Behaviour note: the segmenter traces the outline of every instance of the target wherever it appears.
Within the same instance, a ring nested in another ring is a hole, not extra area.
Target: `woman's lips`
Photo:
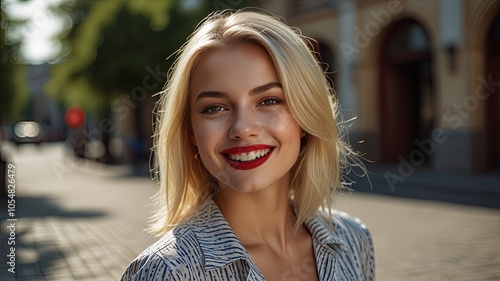
[[[247,170],[256,168],[265,163],[270,156],[273,150],[273,147],[268,145],[252,145],[250,146],[242,146],[230,148],[222,151],[224,158],[229,165],[234,168],[240,170]]]

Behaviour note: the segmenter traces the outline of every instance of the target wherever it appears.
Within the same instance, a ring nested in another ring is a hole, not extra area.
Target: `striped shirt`
[[[122,276],[120,281],[131,280],[137,281],[148,280],[253,280],[258,281],[266,280],[232,230],[213,200],[208,200],[193,217],[166,233],[163,237],[137,257],[128,267]],[[340,280],[344,281],[357,280],[375,280],[375,271],[374,250],[371,236],[368,230],[361,221],[343,212],[333,211],[333,227],[330,227],[331,220],[329,215],[321,212],[306,220],[305,224],[312,236],[315,259],[319,280]],[[282,280],[300,280],[301,267],[308,267],[306,261],[297,270],[292,270],[284,273]],[[311,262],[309,267],[314,266]]]

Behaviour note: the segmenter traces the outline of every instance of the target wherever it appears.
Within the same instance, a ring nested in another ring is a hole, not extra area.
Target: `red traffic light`
[[[68,127],[73,128],[78,128],[82,126],[85,121],[85,113],[80,107],[76,106],[70,106],[66,111],[64,118],[66,123]]]

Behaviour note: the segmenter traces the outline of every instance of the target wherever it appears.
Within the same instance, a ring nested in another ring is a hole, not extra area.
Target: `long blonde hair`
[[[169,73],[169,79],[162,93],[157,106],[157,121],[155,125],[154,148],[156,160],[155,169],[159,177],[160,190],[155,197],[157,211],[152,218],[151,232],[160,235],[186,220],[212,195],[217,191],[217,184],[213,177],[195,156],[196,150],[190,139],[191,124],[189,118],[188,88],[192,72],[197,62],[207,51],[244,42],[250,42],[262,46],[269,54],[272,59],[282,86],[290,112],[307,135],[306,140],[302,144],[298,159],[291,171],[290,195],[293,199],[297,212],[297,225],[301,224],[320,208],[330,209],[337,189],[341,186],[341,164],[347,155],[353,155],[352,150],[339,138],[336,119],[338,108],[325,74],[308,45],[308,41],[297,30],[290,27],[281,20],[271,15],[253,11],[240,10],[213,13],[203,21],[179,51],[179,55]]]

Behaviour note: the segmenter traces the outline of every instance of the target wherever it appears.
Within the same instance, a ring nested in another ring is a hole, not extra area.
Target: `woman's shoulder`
[[[208,199],[192,216],[163,235],[163,237],[144,251],[130,264],[120,280],[199,280],[200,276],[204,276],[204,268],[211,267],[216,267],[225,262],[229,262],[236,252],[242,257],[244,250],[213,201]],[[229,257],[224,257],[225,253]]]
[[[171,280],[174,276],[181,277],[187,273],[186,265],[189,264],[196,267],[196,263],[200,261],[201,253],[197,254],[197,240],[192,230],[188,224],[181,224],[166,233],[156,242],[145,250],[129,264],[122,276],[120,281],[131,280]]]
[[[337,210],[332,210],[332,214],[334,226],[341,228],[346,231],[353,232],[357,232],[368,233],[369,235],[369,230],[368,228],[363,222],[360,218],[350,215],[349,213]]]
[[[347,229],[358,230],[362,230],[360,229],[366,230],[368,229],[361,219],[350,214],[346,212],[335,209],[330,210],[332,211],[323,210],[319,210],[315,215],[315,217],[321,220],[325,224],[329,224],[333,223],[334,226],[336,226]]]
[[[312,228],[315,236],[317,240],[336,249],[340,246],[343,254],[338,256],[348,261],[355,263],[358,270],[359,268],[358,276],[362,276],[362,280],[375,280],[375,258],[373,241],[370,231],[361,220],[347,213],[336,210],[329,212],[319,211],[312,220],[314,228]]]
[[[318,211],[315,216],[315,218],[319,224],[322,224],[323,228],[328,230],[330,236],[340,244],[351,245],[349,244],[355,243],[363,249],[369,251],[373,246],[371,234],[367,226],[360,219],[342,211],[336,210],[332,210],[330,211]]]

